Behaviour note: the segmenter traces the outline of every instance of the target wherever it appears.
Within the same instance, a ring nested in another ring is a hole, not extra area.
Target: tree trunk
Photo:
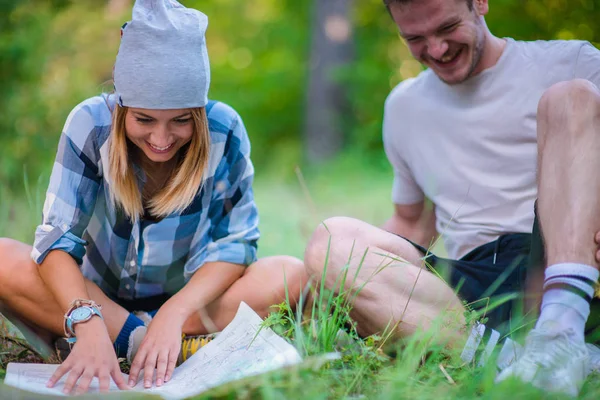
[[[315,163],[329,159],[337,153],[342,148],[344,141],[344,133],[342,122],[344,114],[347,109],[347,100],[344,86],[336,81],[336,69],[350,62],[353,58],[352,28],[350,18],[352,0],[313,0],[312,35],[310,60],[309,87],[307,98],[305,134],[305,147],[307,159],[310,163]]]

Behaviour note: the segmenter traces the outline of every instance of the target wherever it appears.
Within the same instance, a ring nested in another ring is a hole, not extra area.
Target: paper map
[[[259,329],[262,319],[246,304],[242,302],[234,319],[216,338],[203,347],[185,362],[175,369],[170,381],[162,386],[144,389],[142,379],[132,390],[138,392],[156,394],[166,399],[180,399],[195,395],[227,382],[302,362],[301,357],[295,348],[268,328]],[[39,364],[9,363],[4,383],[25,390],[42,394],[63,395],[62,390],[65,377],[53,388],[47,388],[45,384],[59,365]],[[98,392],[98,382],[95,378],[88,393]],[[111,379],[111,391],[120,391]]]

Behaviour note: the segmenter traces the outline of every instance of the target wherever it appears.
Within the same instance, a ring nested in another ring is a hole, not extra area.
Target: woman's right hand
[[[64,375],[69,374],[65,382],[63,392],[68,395],[76,385],[77,387],[75,394],[83,394],[87,391],[94,377],[98,377],[100,391],[106,393],[109,389],[111,376],[119,389],[124,390],[130,389],[121,372],[114,349],[103,320],[94,316],[90,321],[75,325],[75,332],[77,336],[77,340],[66,360],[60,365],[47,383],[47,387],[53,387]]]

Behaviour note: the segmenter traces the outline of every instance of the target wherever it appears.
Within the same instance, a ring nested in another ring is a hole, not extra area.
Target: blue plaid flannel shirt
[[[111,94],[91,98],[78,105],[68,117],[58,145],[58,150],[44,204],[42,224],[37,227],[31,257],[39,265],[51,250],[61,250],[68,253],[80,264],[83,275],[95,283],[111,298],[131,300],[152,296],[176,293],[204,263],[219,261],[247,265],[255,261],[259,236],[257,211],[252,190],[254,171],[250,158],[250,143],[241,118],[233,109],[223,103],[210,101],[206,108],[211,139],[209,161],[201,189],[190,206],[181,213],[171,215],[157,222],[142,219],[132,223],[110,200],[110,184],[107,180],[108,172],[108,139],[111,127],[111,111],[116,99]],[[144,179],[142,169],[136,168],[141,185]]]

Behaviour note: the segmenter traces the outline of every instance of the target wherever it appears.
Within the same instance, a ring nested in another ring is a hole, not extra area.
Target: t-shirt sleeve
[[[578,54],[575,70],[575,78],[579,78],[588,80],[595,84],[600,89],[600,51],[589,42],[585,42],[581,47]]]
[[[385,108],[383,126],[383,139],[384,149],[388,159],[393,168],[394,173],[394,177],[392,189],[392,200],[394,204],[403,205],[415,204],[424,200],[424,194],[415,179],[406,160],[403,156],[400,148],[402,141],[401,131],[403,127],[397,112],[393,111],[393,101],[388,97]]]

